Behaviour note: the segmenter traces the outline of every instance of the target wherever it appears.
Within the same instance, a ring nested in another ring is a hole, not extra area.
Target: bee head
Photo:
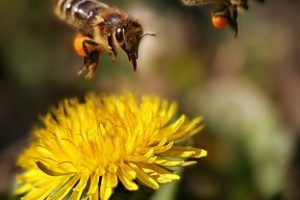
[[[143,36],[143,31],[142,27],[138,22],[131,20],[130,19],[127,23],[120,26],[116,29],[115,36],[117,42],[123,50],[124,50],[128,57],[129,61],[131,61],[134,69],[135,71],[137,66],[136,61],[138,57],[138,50],[140,41]]]

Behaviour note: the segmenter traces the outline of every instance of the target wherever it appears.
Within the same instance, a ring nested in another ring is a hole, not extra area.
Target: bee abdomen
[[[57,0],[55,1],[55,5],[54,7],[56,15],[62,19],[63,20],[75,26],[81,25],[83,21],[88,20],[95,18],[96,15],[109,8],[106,4],[98,2],[99,1],[93,0]]]

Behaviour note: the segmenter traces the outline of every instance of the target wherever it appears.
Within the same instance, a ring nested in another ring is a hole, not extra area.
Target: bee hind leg
[[[237,21],[238,13],[238,8],[235,4],[233,7],[232,14],[232,15],[233,16],[229,17],[229,24],[231,28],[232,28],[235,34],[235,37],[237,37],[238,33],[238,25]]]
[[[98,62],[100,51],[97,49],[99,49],[99,45],[95,42],[91,40],[84,40],[82,43],[82,47],[85,55],[84,58],[84,66],[78,73],[79,76],[87,71],[88,71],[86,75],[85,76],[86,79],[92,79],[94,75]]]
[[[85,78],[89,80],[93,78],[97,67],[99,56],[99,51],[94,51],[88,55],[84,57],[84,65],[83,69],[78,72],[79,76],[80,75],[86,72]]]
[[[227,19],[228,21],[229,27],[234,31],[235,35],[235,38],[238,34],[238,28],[237,19],[238,13],[237,6],[234,5],[231,11],[231,7],[225,4],[223,5],[221,5],[219,9],[212,13],[213,16],[220,16]]]

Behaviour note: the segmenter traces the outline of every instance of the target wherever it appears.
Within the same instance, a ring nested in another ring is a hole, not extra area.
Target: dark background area
[[[211,26],[210,13],[216,7],[208,6],[193,8],[182,6],[178,0],[102,1],[111,5],[115,5],[127,11],[142,23],[146,31],[155,32],[158,36],[145,38],[141,45],[137,72],[133,72],[130,64],[121,52],[116,62],[112,63],[108,55],[101,56],[94,80],[88,81],[76,75],[82,64],[82,59],[76,55],[72,47],[72,41],[76,31],[56,18],[53,13],[51,0],[46,1],[34,0],[21,1],[17,0],[1,0],[0,5],[1,21],[0,36],[0,188],[1,199],[8,199],[14,186],[14,176],[18,170],[15,166],[15,160],[26,145],[32,128],[38,123],[38,116],[46,113],[48,109],[63,98],[76,96],[81,97],[88,92],[109,93],[129,90],[139,94],[145,93],[159,95],[179,102],[181,111],[193,116],[203,115],[206,127],[205,131],[194,138],[195,146],[207,149],[209,154],[207,158],[200,160],[197,165],[185,169],[182,179],[173,194],[175,199],[231,199],[235,200],[246,199],[300,199],[300,149],[299,145],[300,127],[300,2],[289,0],[270,0],[263,4],[259,4],[249,1],[250,11],[239,15],[240,34],[236,39],[230,29],[217,30]]]

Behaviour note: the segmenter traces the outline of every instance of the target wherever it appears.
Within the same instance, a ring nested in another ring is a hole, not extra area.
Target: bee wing
[[[226,4],[230,1],[228,0],[180,0],[182,3],[188,6],[197,6],[211,4]]]

